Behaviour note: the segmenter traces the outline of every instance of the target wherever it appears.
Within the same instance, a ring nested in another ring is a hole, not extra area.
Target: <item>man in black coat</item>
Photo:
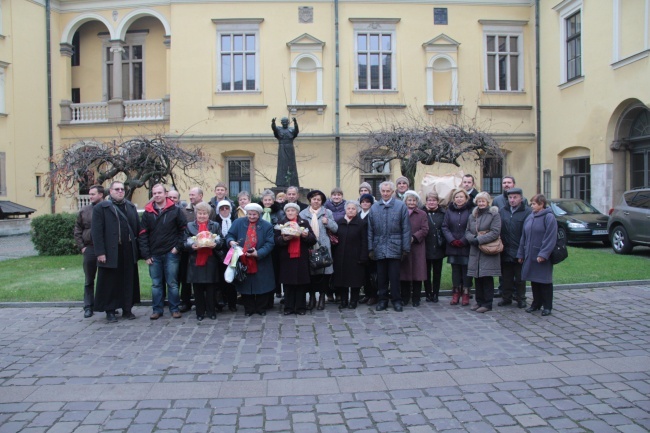
[[[501,265],[502,279],[501,286],[503,299],[497,305],[504,306],[512,304],[513,294],[513,289],[516,290],[515,299],[519,308],[526,308],[525,285],[526,282],[521,280],[521,272],[522,266],[517,259],[517,252],[519,248],[524,222],[532,210],[524,203],[523,194],[521,188],[509,188],[507,193],[509,205],[498,210],[502,219],[500,236],[504,245],[504,249],[501,254]]]
[[[98,271],[95,298],[94,311],[105,311],[108,323],[116,322],[115,309],[123,308],[123,317],[129,319],[136,319],[131,310],[134,302],[139,300],[139,285],[137,281],[137,262],[139,255],[137,236],[140,230],[137,211],[135,205],[124,198],[125,194],[124,183],[117,181],[111,183],[109,191],[109,198],[95,205],[93,209],[91,232],[97,261]]]
[[[289,186],[286,191],[287,204],[288,203],[294,203],[298,205],[301,211],[307,208],[308,204],[299,201],[299,188],[295,186]]]
[[[187,223],[183,210],[175,205],[173,201],[166,197],[166,190],[163,184],[155,184],[151,190],[153,198],[146,206],[142,218],[139,239],[141,254],[149,266],[149,271],[152,281],[152,300],[153,312],[149,319],[155,320],[161,317],[164,311],[163,288],[163,278],[166,283],[170,312],[173,318],[179,318],[183,316],[179,310],[180,302],[178,283],[178,274],[182,249],[184,241],[184,234]]]

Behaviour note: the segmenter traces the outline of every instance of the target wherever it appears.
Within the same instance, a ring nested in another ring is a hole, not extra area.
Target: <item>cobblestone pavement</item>
[[[83,320],[81,308],[0,308],[0,432],[271,432],[521,432],[646,432],[650,430],[650,324],[647,307],[650,302],[650,285],[557,291],[553,316],[544,317],[511,307],[499,307],[487,314],[474,314],[466,307],[424,303],[420,308],[406,307],[404,313],[376,312],[367,307],[339,312],[334,305],[302,317],[283,317],[276,308],[266,316],[245,317],[242,312],[221,314],[216,321],[197,322],[193,315],[149,321],[149,308],[135,307],[136,320],[107,325],[102,314]]]
[[[38,254],[33,245],[29,234],[21,234],[23,235],[5,236],[0,236],[0,261],[30,256],[34,256]]]

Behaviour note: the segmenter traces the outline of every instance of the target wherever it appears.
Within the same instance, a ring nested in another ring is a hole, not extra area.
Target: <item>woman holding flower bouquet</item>
[[[185,233],[187,240],[185,247],[189,254],[186,280],[194,287],[197,320],[202,321],[207,314],[212,320],[216,319],[214,295],[219,277],[217,262],[218,258],[216,252],[223,244],[223,237],[219,236],[220,230],[219,224],[209,220],[211,209],[209,203],[201,202],[194,206],[196,220],[187,224]]]
[[[309,222],[299,217],[300,207],[294,203],[287,203],[284,207],[285,218],[281,220],[279,224],[275,226],[275,242],[278,255],[279,275],[279,282],[283,284],[285,293],[284,306],[284,315],[297,314],[303,316],[306,312],[306,293],[310,280],[309,248],[316,243],[316,237],[310,229]]]

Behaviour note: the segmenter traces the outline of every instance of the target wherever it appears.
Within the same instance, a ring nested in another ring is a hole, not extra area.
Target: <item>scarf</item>
[[[300,237],[293,237],[289,240],[288,247],[288,251],[290,259],[300,258],[301,253],[300,244]],[[297,217],[296,219],[292,220],[297,221]],[[293,221],[291,220],[289,220],[288,221]]]
[[[212,249],[207,247],[199,248],[197,252],[196,262],[196,266],[200,267],[205,266],[207,262],[209,257],[212,256]],[[204,231],[208,231],[208,222],[202,223],[197,223],[198,229],[198,233]]]
[[[221,228],[222,236],[225,238],[228,233],[229,229],[232,224],[230,217],[226,218],[223,218],[222,216],[222,221]]]
[[[249,223],[247,231],[243,249],[244,253],[250,249],[257,247],[257,239],[256,224],[251,224]],[[243,255],[240,258],[247,267],[247,274],[253,274],[257,273],[257,260],[255,257]]]
[[[271,208],[264,208],[263,210],[262,219],[270,223],[272,222],[271,219]]]
[[[319,239],[319,226],[318,213],[320,209],[318,210],[314,210],[310,205],[309,209],[309,213],[310,211],[312,217],[310,221],[310,225],[313,232],[317,240]]]

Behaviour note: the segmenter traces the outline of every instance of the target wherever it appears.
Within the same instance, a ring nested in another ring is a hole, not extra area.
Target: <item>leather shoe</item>
[[[438,303],[439,301],[439,296],[438,294],[434,294],[432,297],[432,302],[434,303]]]
[[[535,311],[537,311],[541,309],[541,307],[536,307],[532,306],[530,307],[525,310],[527,313],[531,313]]]
[[[378,302],[376,307],[375,310],[378,311],[382,311],[386,310],[388,306],[388,302],[386,301],[380,301],[382,302]]]
[[[179,307],[179,311],[182,313],[184,313],[190,311],[191,311],[191,305],[181,304]]]
[[[124,311],[122,317],[129,320],[135,320],[136,318],[136,316],[130,311]]]
[[[228,308],[230,312],[236,312],[238,311],[237,307],[233,305],[234,306],[229,306]]]
[[[297,315],[301,315],[302,316],[306,315],[306,311],[304,310],[299,310],[297,313]]]
[[[290,315],[296,314],[294,312],[289,310],[285,310],[283,313],[285,316]]]
[[[527,305],[526,301],[520,300],[521,301],[517,301],[517,307],[520,308],[526,308],[527,306]]]
[[[262,311],[258,312],[259,315],[262,316],[266,316],[266,311]]]
[[[370,298],[366,296],[364,296],[357,302],[360,304],[364,304],[368,303],[368,302]]]
[[[174,319],[178,319],[182,317],[182,314],[178,311],[174,312],[172,312],[172,316]]]
[[[368,300],[367,305],[371,306],[377,304],[378,300],[376,297],[370,297]]]
[[[492,310],[486,307],[481,307],[475,310],[477,311],[475,312],[480,313],[484,313]]]
[[[210,317],[211,320],[215,320],[217,319],[217,315],[216,314],[212,314]]]
[[[350,301],[349,305],[348,306],[349,309],[356,309],[357,307],[357,302],[355,301]]]
[[[150,320],[156,320],[163,316],[162,315],[161,313],[152,313],[154,314],[150,315]]]
[[[420,301],[413,301],[412,304],[413,307],[419,307],[420,305]]]
[[[106,312],[106,319],[108,323],[115,323],[118,321],[116,317],[114,312]]]
[[[393,303],[393,305],[394,311],[398,312],[402,312],[403,310],[403,306],[401,301],[397,301]]]
[[[204,320],[204,316],[197,316],[197,321],[201,322],[202,321]]]
[[[310,294],[310,295],[307,307],[308,310],[312,310],[315,308],[316,304],[316,299],[315,294]]]
[[[507,306],[512,304],[512,300],[503,300],[497,303],[498,306]]]
[[[317,306],[317,310],[324,310],[325,306],[325,300],[326,296],[322,294],[319,297]]]
[[[547,316],[551,315],[551,310],[549,309],[544,309],[541,314],[543,316]]]
[[[84,318],[88,318],[92,317],[94,313],[93,313],[92,309],[89,308],[84,310]]]
[[[247,317],[251,317],[253,313],[249,312],[246,312],[245,315]]]

